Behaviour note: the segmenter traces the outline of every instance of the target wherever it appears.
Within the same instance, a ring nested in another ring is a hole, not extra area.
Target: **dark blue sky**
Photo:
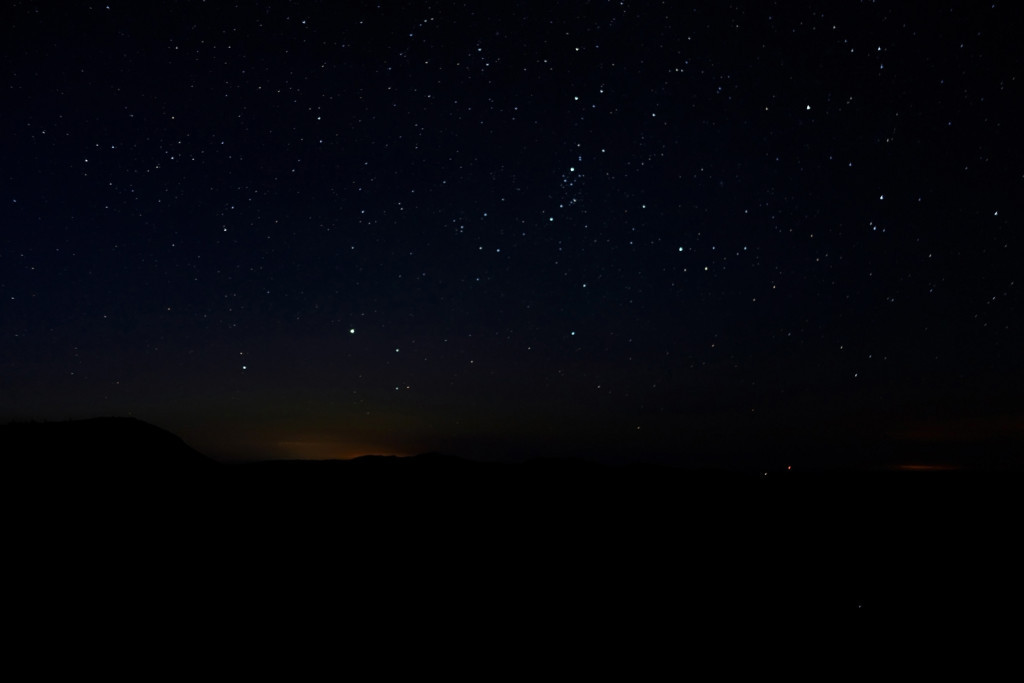
[[[176,3],[157,9],[126,3],[63,5],[16,3],[3,12],[0,165],[0,419],[44,419],[130,413],[178,433],[198,449],[223,457],[319,457],[440,450],[475,457],[520,457],[551,453],[716,462],[793,450],[826,461],[839,445],[863,453],[895,440],[972,439],[1022,433],[1021,214],[1024,189],[1021,26],[1011,4],[846,2],[822,7],[746,1],[737,3],[522,3],[505,11],[474,3]]]

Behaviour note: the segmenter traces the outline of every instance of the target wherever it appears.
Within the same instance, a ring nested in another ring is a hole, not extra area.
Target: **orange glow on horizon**
[[[394,455],[400,457],[407,457],[409,453],[395,453],[392,449],[375,444],[357,444],[346,442],[326,440],[295,440],[293,441],[279,441],[275,444],[284,458],[299,460],[350,460],[366,455],[374,454],[379,455]]]

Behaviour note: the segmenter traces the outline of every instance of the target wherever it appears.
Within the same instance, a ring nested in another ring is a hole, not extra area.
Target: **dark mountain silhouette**
[[[124,474],[148,472],[191,470],[212,467],[216,463],[187,445],[176,435],[135,418],[105,417],[61,422],[18,422],[0,426],[0,442],[8,465],[57,473],[118,472]]]
[[[777,625],[783,619],[817,627],[836,622],[866,633],[889,624],[940,624],[953,629],[1021,607],[1015,543],[1020,477],[960,471],[768,472],[691,471],[659,465],[610,465],[571,459],[540,459],[519,464],[477,462],[437,453],[406,458],[371,456],[348,461],[285,461],[219,466],[170,433],[136,420],[108,418],[77,422],[6,425],[0,433],[14,509],[21,513],[15,530],[33,563],[25,582],[45,582],[47,595],[85,611],[144,605],[148,613],[189,617],[216,609],[221,619],[195,628],[272,629],[280,624],[321,623],[325,616],[371,631],[436,634],[439,614],[445,617],[444,640],[467,644],[522,637],[552,641],[571,635],[597,642],[626,638],[667,644],[708,619]]]

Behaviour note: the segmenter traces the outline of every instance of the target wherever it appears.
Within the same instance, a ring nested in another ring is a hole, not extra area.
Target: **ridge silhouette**
[[[29,467],[38,465],[55,471],[64,468],[76,471],[102,469],[142,470],[156,468],[198,468],[212,466],[215,462],[185,444],[178,436],[138,419],[119,417],[96,418],[58,422],[17,422],[0,426],[0,442],[3,446],[5,457],[19,460]]]
[[[206,458],[169,432],[132,418],[100,418],[62,423],[20,423],[0,426],[0,440],[14,509],[28,511],[16,534],[40,562],[30,580],[65,581],[58,572],[69,562],[88,585],[124,599],[163,584],[167,610],[214,601],[253,619],[289,614],[299,606],[348,613],[382,627],[388,615],[400,615],[428,628],[430,615],[442,612],[501,631],[518,619],[544,618],[534,629],[607,629],[623,623],[653,630],[652,614],[673,614],[686,619],[727,614],[769,619],[781,613],[876,626],[894,618],[943,623],[1019,606],[1013,544],[1020,476],[962,472],[770,472],[768,476],[720,471],[691,471],[651,464],[619,466],[562,458],[511,463],[477,462],[435,452],[406,458],[371,456],[344,461],[284,461],[223,465]],[[262,613],[253,612],[252,595],[260,595]],[[126,575],[122,566],[145,568]]]

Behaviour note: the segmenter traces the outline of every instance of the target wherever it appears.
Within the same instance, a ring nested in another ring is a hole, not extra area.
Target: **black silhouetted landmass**
[[[214,462],[186,444],[176,435],[135,418],[107,417],[57,422],[17,422],[0,426],[0,440],[7,465],[58,472],[69,471],[80,473],[91,471],[148,472],[162,470],[191,470],[213,466]]]
[[[1000,619],[1020,607],[1017,549],[1020,476],[956,471],[694,471],[658,465],[609,465],[567,458],[531,460],[520,464],[471,461],[440,453],[409,457],[370,456],[349,461],[283,461],[224,466],[205,458],[172,434],[135,420],[105,419],[79,422],[7,425],[0,432],[18,530],[39,577],[66,603],[86,610],[138,604],[169,615],[217,611],[228,630],[330,617],[374,629],[433,633],[442,614],[461,639],[558,638],[570,633],[592,639],[636,638],[665,643],[712,617],[737,624],[834,623],[865,630],[907,623],[953,625]]]

